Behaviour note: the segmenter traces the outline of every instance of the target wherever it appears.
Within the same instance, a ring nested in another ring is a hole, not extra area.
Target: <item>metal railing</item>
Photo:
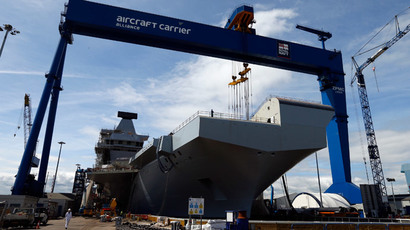
[[[95,173],[102,172],[129,172],[134,171],[132,167],[131,166],[121,165],[109,165],[109,167],[103,167],[103,165],[93,165],[93,167],[91,168],[87,168],[86,172],[97,172]]]
[[[246,116],[242,115],[233,114],[216,112],[212,111],[198,111],[188,118],[172,131],[171,134],[173,134],[180,130],[188,124],[197,117],[200,116],[211,117],[224,119],[237,120],[253,122],[265,123],[276,124],[275,119],[274,120],[270,120],[269,118],[253,116],[250,120],[246,120]]]

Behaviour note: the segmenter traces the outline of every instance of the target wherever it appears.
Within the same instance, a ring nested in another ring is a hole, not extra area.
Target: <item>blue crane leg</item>
[[[359,187],[355,185],[351,181],[351,177],[350,156],[349,149],[347,115],[345,89],[344,75],[330,74],[329,76],[319,77],[322,97],[322,103],[333,106],[335,110],[335,115],[327,127],[327,134],[329,153],[333,183],[326,191],[328,193],[335,193],[342,194],[351,203],[361,203],[362,201]]]
[[[54,127],[58,101],[59,97],[59,94],[61,90],[61,83],[64,64],[66,51],[66,45],[61,55],[61,59],[60,63],[58,67],[56,79],[55,79],[51,95],[51,99],[49,112],[46,130],[41,161],[38,178],[39,186],[37,189],[36,193],[40,195],[44,192],[45,180],[47,171],[49,158],[52,139],[53,131]]]
[[[37,141],[41,127],[47,107],[50,95],[51,90],[55,80],[55,76],[57,72],[57,69],[61,62],[62,53],[65,49],[67,42],[65,38],[61,37],[49,74],[46,75],[47,79],[42,94],[37,111],[30,134],[27,143],[18,171],[14,185],[12,189],[12,195],[21,195],[28,194],[30,190],[28,186],[31,186],[26,183],[26,179],[30,173],[30,166],[34,151],[36,147]]]

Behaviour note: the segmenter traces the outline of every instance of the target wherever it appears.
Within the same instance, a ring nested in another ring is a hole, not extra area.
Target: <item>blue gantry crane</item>
[[[15,195],[26,194],[40,195],[44,185],[59,94],[67,45],[73,42],[72,35],[77,34],[179,51],[284,69],[318,76],[319,84],[323,103],[332,106],[335,110],[335,115],[327,128],[328,146],[332,171],[333,183],[327,192],[341,193],[352,203],[361,203],[360,189],[351,182],[347,118],[344,75],[341,51],[331,51],[286,41],[256,35],[252,28],[242,28],[254,20],[248,18],[253,16],[253,9],[249,7],[238,8],[234,13],[242,15],[238,19],[231,27],[223,28],[132,10],[97,3],[81,0],[71,0],[66,5],[60,25],[60,31],[61,37],[49,72],[46,76],[46,81],[29,138],[12,191]],[[27,180],[29,173],[29,163],[34,150],[47,107],[51,95],[51,99],[38,180]]]

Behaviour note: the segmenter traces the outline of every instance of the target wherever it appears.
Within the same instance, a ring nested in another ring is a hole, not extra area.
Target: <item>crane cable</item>
[[[232,62],[232,81],[228,85],[228,102],[229,100],[228,111],[232,109],[232,113],[235,119],[241,119],[245,118],[249,120],[250,108],[252,106],[252,83],[250,82],[251,74],[251,68],[248,68],[248,63],[242,63],[244,69],[242,71],[239,62]]]
[[[253,70],[249,71],[249,83],[250,97],[249,102],[250,100],[249,104],[250,102],[250,108],[249,106],[250,110],[254,111],[253,110],[253,103],[252,99],[253,95],[252,86],[252,71]]]
[[[374,61],[373,63],[372,72],[373,70],[375,80],[377,91],[380,92],[379,89],[378,80],[377,82],[376,70],[375,72],[376,68],[374,64]]]
[[[24,105],[25,107],[24,102],[19,116],[19,117],[18,121],[17,126],[14,133],[14,137],[16,137],[17,133],[17,131],[21,128],[23,113],[24,115]]]

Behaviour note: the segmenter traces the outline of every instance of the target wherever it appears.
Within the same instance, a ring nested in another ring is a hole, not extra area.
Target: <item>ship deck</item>
[[[111,169],[103,170],[105,169],[94,169],[91,171],[87,172],[87,177],[97,183],[106,183],[110,181],[114,181],[120,179],[122,180],[123,176],[127,177],[127,175],[130,177],[134,174],[138,172],[138,169],[121,169],[117,170]]]

